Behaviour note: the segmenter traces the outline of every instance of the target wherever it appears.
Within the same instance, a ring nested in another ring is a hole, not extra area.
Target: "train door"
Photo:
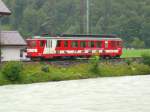
[[[105,57],[109,57],[112,51],[111,47],[110,46],[110,41],[106,40],[104,42],[104,53]]]
[[[53,39],[51,42],[51,53],[54,54],[56,53],[57,41],[58,40]]]
[[[104,44],[105,49],[108,49],[109,47],[109,41],[105,41]]]
[[[46,47],[44,51],[44,54],[55,54],[56,53],[56,49],[55,51],[56,47],[56,42],[57,44],[56,40],[52,40],[48,39],[46,43]]]
[[[44,50],[44,54],[51,54],[52,41],[53,40],[49,40],[49,38],[46,42],[46,46]]]
[[[39,53],[43,53],[45,46],[46,43],[45,40],[42,40],[38,41],[38,51]]]

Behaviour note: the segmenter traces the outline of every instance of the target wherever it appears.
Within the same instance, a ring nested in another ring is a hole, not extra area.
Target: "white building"
[[[1,57],[2,61],[20,61],[18,60],[22,59],[22,49],[24,49],[26,45],[26,42],[25,41],[19,33],[18,31],[2,31],[0,32],[1,38]]]

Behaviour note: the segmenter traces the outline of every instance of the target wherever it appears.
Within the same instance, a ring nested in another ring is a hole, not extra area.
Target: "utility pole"
[[[87,7],[86,16],[87,16],[86,19],[86,33],[89,34],[89,23],[90,19],[89,21],[90,11],[90,5],[89,7],[90,2],[91,1],[87,0],[87,4],[85,5],[87,5],[86,9]]]
[[[84,5],[85,7],[84,2],[86,0],[80,0],[80,34],[84,34],[84,24],[85,22],[84,21],[85,9]]]
[[[80,33],[83,34],[84,33],[89,34],[90,32],[90,1],[88,0],[80,0]]]

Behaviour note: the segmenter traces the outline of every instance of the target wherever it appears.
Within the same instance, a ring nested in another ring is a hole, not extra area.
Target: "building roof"
[[[23,38],[18,31],[2,31],[0,32],[1,42],[0,40],[1,44],[2,45],[6,45],[7,46],[8,45],[17,46],[21,45],[19,46],[25,46],[26,44],[25,40]]]
[[[3,2],[4,1],[0,0],[0,15],[10,15],[11,13],[11,12],[6,6]]]

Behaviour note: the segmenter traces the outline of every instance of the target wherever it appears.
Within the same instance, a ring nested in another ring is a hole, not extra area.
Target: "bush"
[[[2,85],[11,84],[11,82],[7,80],[6,79],[2,74],[0,71],[0,87]]]
[[[2,73],[6,79],[12,82],[19,81],[20,79],[21,72],[23,68],[22,63],[18,62],[8,62],[4,64],[2,68]]]
[[[49,75],[44,72],[36,71],[38,72],[36,72],[25,74],[21,77],[23,77],[23,79],[21,83],[27,84],[32,83],[42,82],[46,82],[49,81],[50,77],[49,79]]]
[[[99,65],[99,61],[100,57],[97,55],[95,55],[91,57],[89,61],[91,65],[91,72],[92,72],[98,75],[100,71],[99,68],[100,70]]]
[[[127,65],[131,65],[132,64],[132,60],[130,59],[126,59],[125,62]]]
[[[144,54],[142,55],[143,61],[143,62],[145,65],[149,65],[150,67],[150,53],[146,53],[148,54]]]
[[[46,72],[48,73],[49,71],[49,66],[47,65],[45,65],[41,67],[41,71]]]

